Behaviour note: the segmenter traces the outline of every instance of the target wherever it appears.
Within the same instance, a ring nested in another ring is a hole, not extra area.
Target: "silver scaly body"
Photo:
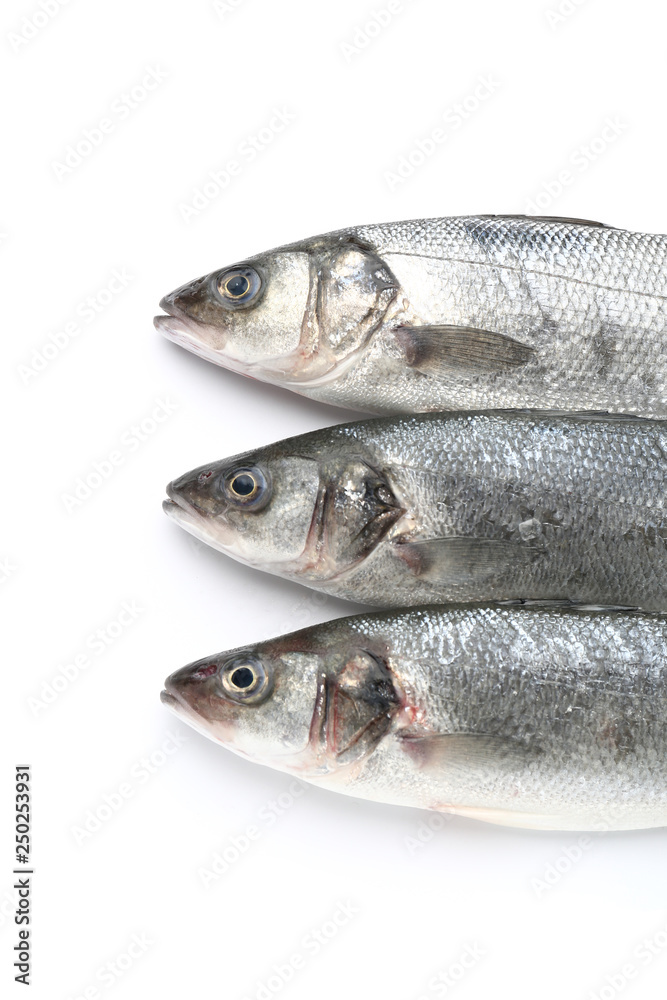
[[[382,414],[521,407],[570,410],[605,410],[654,417],[667,417],[667,237],[617,229],[579,220],[473,215],[353,227],[281,247],[182,286],[160,303],[170,315],[156,317],[156,326],[170,339],[214,362],[329,403]],[[248,287],[247,300],[238,304],[225,289],[230,274]]]
[[[385,607],[472,600],[545,599],[639,607],[653,611],[667,611],[667,424],[634,418],[499,411],[375,419],[336,426],[291,439],[196,470],[171,484],[165,509],[190,532],[241,561],[348,600]],[[220,491],[226,468],[256,467],[270,484],[261,510],[247,510]]]
[[[656,417],[667,415],[667,237],[553,220],[473,216],[358,227],[348,232],[369,245],[393,273],[400,287],[394,310],[347,370],[318,386],[297,390],[322,401],[381,412],[416,412],[449,409],[504,408],[522,407],[627,412]],[[393,333],[395,326],[422,327],[433,324],[473,328],[500,334],[533,348],[536,354],[525,366],[485,373],[413,371],[400,360]]]
[[[604,610],[461,605],[359,615],[200,660],[167,678],[163,701],[211,738],[243,756],[340,792],[382,802],[450,812],[505,825],[562,830],[617,830],[667,826],[667,618]],[[245,688],[252,674],[258,690]]]

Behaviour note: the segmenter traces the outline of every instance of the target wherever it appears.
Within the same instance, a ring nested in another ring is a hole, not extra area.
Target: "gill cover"
[[[327,580],[353,567],[371,553],[405,511],[395,496],[385,475],[362,460],[352,458],[344,464],[326,464],[322,470],[321,479],[304,566],[304,577],[316,580]]]
[[[332,673],[323,670],[319,677],[316,703],[311,726],[311,742],[320,770],[325,773],[366,758],[390,729],[400,703],[389,671],[381,659],[364,649],[357,649],[345,657],[341,666]]]
[[[371,247],[353,236],[343,236],[332,247],[326,240],[310,245],[311,265],[311,285],[302,334],[302,366],[292,374],[292,381],[303,382],[317,380],[335,368],[340,372],[340,363],[350,361],[368,342],[371,335],[382,323],[388,309],[398,292],[398,282],[388,267],[373,251]]]

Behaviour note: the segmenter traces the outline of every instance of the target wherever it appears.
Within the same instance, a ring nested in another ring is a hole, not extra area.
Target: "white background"
[[[365,46],[357,29],[388,3],[239,0],[226,11],[205,0],[71,0],[26,42],[15,38],[40,8],[27,0],[3,3],[1,212],[3,464],[0,603],[6,647],[2,659],[3,747],[0,876],[0,977],[20,997],[26,988],[13,984],[11,780],[14,764],[31,763],[34,775],[33,998],[246,998],[429,997],[664,997],[667,870],[663,830],[594,836],[576,853],[577,835],[512,831],[454,818],[418,847],[430,814],[357,801],[312,788],[271,824],[260,818],[289,786],[289,777],[235,758],[174,719],[158,701],[164,676],[191,659],[355,610],[226,560],[196,544],[160,512],[166,481],[199,464],[346,418],[346,414],[215,368],[158,337],[151,324],[160,296],[187,280],[264,249],[343,226],[421,216],[525,212],[540,192],[542,214],[580,216],[635,230],[665,232],[665,16],[654,2],[564,2],[561,20],[549,15],[558,2],[406,2]],[[295,119],[187,224],[179,208],[271,118],[276,107]],[[385,176],[443,121],[447,138],[404,183],[391,185]],[[253,825],[259,840],[206,889],[198,873]],[[55,165],[105,116],[114,126],[98,147],[58,179]],[[89,497],[68,512],[64,498],[116,449],[123,461]],[[82,317],[80,303],[104,290],[115,268],[133,277],[91,323]],[[358,911],[315,955],[303,938],[335,915],[341,900]],[[124,601],[142,610],[100,655],[89,646],[96,629],[112,629]],[[113,111],[152,66],[167,76],[131,113]],[[122,784],[132,794],[83,841],[81,827]],[[131,428],[149,416],[160,399],[177,406],[138,446]],[[122,959],[135,933],[151,942],[120,976],[98,970]],[[260,987],[297,952],[306,963],[285,986]],[[51,355],[37,372],[45,346],[72,321],[80,332]],[[481,77],[494,82],[488,100],[472,99]],[[88,666],[61,680],[76,654],[87,654]],[[457,961],[467,947],[480,956],[464,973]],[[465,121],[450,109],[466,100],[473,109]],[[570,178],[560,192],[553,182],[564,169]]]

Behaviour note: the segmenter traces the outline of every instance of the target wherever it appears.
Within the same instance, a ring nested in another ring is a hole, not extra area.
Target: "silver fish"
[[[667,610],[667,423],[620,416],[572,415],[502,411],[372,419],[317,431],[195,469],[168,485],[164,510],[192,534],[237,560],[339,597],[382,607],[475,600],[545,599],[641,607],[647,610]]]
[[[667,237],[628,232],[581,220],[488,215],[411,221],[345,229],[263,253],[186,284],[165,297],[160,304],[167,314],[154,318],[158,330],[187,349],[225,367],[329,403],[379,413],[526,407],[571,410],[606,410],[667,417]]]
[[[294,634],[201,659],[169,676],[161,700],[202,733],[242,756],[347,794],[384,802],[445,811],[505,825],[549,829],[596,830],[667,826],[667,620],[662,617],[610,611],[458,606],[362,615],[312,627]]]

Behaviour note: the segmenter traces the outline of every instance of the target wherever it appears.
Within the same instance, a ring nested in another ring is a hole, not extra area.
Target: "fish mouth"
[[[181,495],[174,488],[173,483],[169,483],[166,488],[167,495],[167,499],[163,500],[162,507],[166,514],[178,523],[186,527],[190,523],[195,523],[203,517],[200,512]]]
[[[185,346],[196,343],[193,336],[192,322],[174,305],[169,296],[164,296],[159,303],[159,307],[164,311],[165,315],[156,315],[153,320],[155,328],[168,339]]]
[[[201,735],[235,752],[236,750],[232,743],[234,735],[234,726],[219,719],[213,724],[198,709],[199,698],[195,695],[193,705],[182,687],[188,688],[191,677],[192,665],[190,664],[169,675],[164,682],[164,687],[160,694],[161,703],[181,720]],[[200,703],[204,706],[208,703],[208,698],[204,696]]]
[[[169,340],[202,358],[217,364],[223,364],[220,350],[209,346],[204,331],[206,327],[190,317],[174,304],[169,295],[159,301],[159,307],[164,310],[164,314],[154,316],[153,321],[155,329]],[[221,331],[216,329],[215,335],[217,341],[221,338]]]
[[[162,510],[181,527],[202,541],[211,544],[211,540],[204,529],[205,521],[205,515],[175,490],[172,482],[166,487],[167,497],[162,503]]]
[[[207,326],[191,318],[173,303],[170,296],[166,296],[159,303],[160,308],[164,310],[165,315],[156,315],[153,319],[154,328],[167,339],[203,359],[248,378],[262,380],[262,363],[246,361],[236,357],[227,347],[223,328]],[[219,344],[218,348],[209,346],[205,333],[207,329],[210,334],[210,339]]]
[[[190,722],[191,714],[191,709],[187,702],[176,694],[172,688],[170,690],[169,679],[166,680],[165,687],[160,693],[160,701],[178,717],[186,721]]]
[[[170,692],[165,689],[163,689],[160,694],[160,699],[162,703],[170,707],[170,708],[174,708],[179,705],[177,698]]]
[[[178,719],[186,723],[197,732],[210,739],[214,739],[195,709],[183,698],[179,696],[178,691],[170,690],[169,677],[165,683],[166,687],[160,693],[160,700]]]
[[[193,339],[190,331],[185,321],[175,316],[169,315],[156,315],[153,320],[155,328],[168,339],[183,346],[187,346],[196,343]]]
[[[176,490],[173,483],[169,483],[166,490],[168,496],[162,503],[162,510],[181,527],[200,541],[224,554],[237,558],[232,548],[233,536],[227,525],[227,536],[225,537],[225,522],[220,514],[215,518],[213,531],[209,517],[186,499]]]

